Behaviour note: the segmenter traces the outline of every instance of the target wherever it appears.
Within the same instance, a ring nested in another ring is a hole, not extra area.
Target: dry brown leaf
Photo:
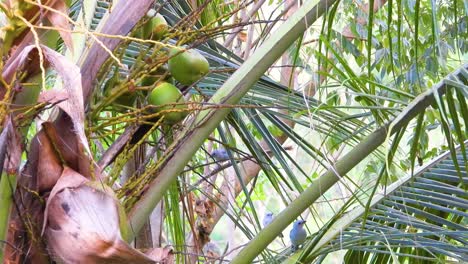
[[[10,83],[15,74],[19,71],[28,71],[29,74],[34,74],[29,71],[37,72],[39,68],[37,63],[32,64],[30,63],[33,59],[33,57],[35,61],[37,57],[36,54],[30,53],[35,49],[35,45],[30,45],[21,50],[21,52],[17,55],[10,58],[6,64],[3,70],[2,75],[6,82]],[[28,66],[35,66],[34,69],[27,70]]]
[[[209,235],[211,234],[213,226],[212,223],[213,219],[212,218],[216,208],[214,203],[210,200],[204,200],[198,199],[195,204],[195,210],[199,217],[196,224],[196,232],[198,241],[200,241],[204,244],[210,241]]]
[[[50,194],[45,208],[43,225],[42,234],[47,226],[48,216],[49,204],[57,194],[66,188],[75,188],[88,181],[85,177],[68,167],[64,167],[64,168],[60,177],[54,186]]]
[[[199,199],[198,199],[195,204],[195,211],[198,215],[202,217],[206,217],[207,213],[207,209],[203,200]]]
[[[71,36],[71,27],[69,21],[67,20],[68,14],[67,7],[65,1],[56,1],[51,7],[64,15],[59,14],[59,13],[47,11],[46,16],[53,26],[64,30],[58,30],[59,33],[65,44],[72,53],[73,55],[73,42]]]
[[[78,229],[78,225],[73,228],[75,229],[68,230],[47,228],[47,237],[51,254],[57,263],[74,263],[99,264],[103,263],[126,264],[150,264],[157,263],[140,252],[132,248],[126,243],[119,239],[112,241],[104,241],[94,234],[85,233]]]
[[[41,130],[37,135],[37,140],[40,146],[38,148],[38,159],[36,173],[37,189],[39,193],[43,193],[51,190],[55,185],[60,177],[62,173],[63,167],[59,158],[58,154],[55,149],[53,144],[47,136],[44,130]]]
[[[84,109],[82,88],[81,75],[79,67],[59,53],[45,46],[41,46],[42,51],[46,60],[51,67],[54,68],[63,81],[63,86],[68,95],[68,100],[62,101],[58,105],[61,109],[69,115],[72,120],[74,129],[81,143],[88,154],[91,153],[84,130]],[[24,48],[22,52],[9,63],[5,68],[2,75],[8,83],[10,82],[15,73],[19,70],[31,65],[35,65],[35,67],[27,70],[34,73],[39,67],[36,59],[33,64],[30,62],[33,50],[37,50],[34,45],[29,45]],[[43,94],[41,98],[45,97]]]
[[[207,200],[197,199],[195,203],[195,211],[200,217],[209,218],[210,218],[213,212],[214,208],[214,204],[211,200]]]
[[[62,90],[52,89],[54,90],[50,90],[44,91],[39,95],[38,102],[42,103],[55,104],[56,104],[69,99],[69,95],[66,90]]]
[[[19,166],[20,166],[22,149],[20,136],[14,126],[11,116],[8,116],[2,131],[0,135],[0,162],[3,166],[0,169],[1,174],[5,169],[8,174],[17,174]]]
[[[80,158],[75,135],[72,129],[72,124],[61,125],[58,130],[56,124],[49,122],[44,122],[42,125],[43,129],[37,133],[31,142],[30,150],[28,154],[28,161],[25,167],[22,178],[26,177],[28,181],[21,183],[29,189],[37,191],[41,194],[48,192],[54,187],[57,181],[61,176],[64,165],[81,172],[79,164]],[[72,136],[64,135],[64,133],[72,133]]]
[[[45,264],[50,262],[38,229],[42,226],[44,205],[37,195],[38,178],[37,173],[39,161],[39,157],[46,155],[40,150],[46,150],[42,148],[40,137],[43,143],[48,145],[48,139],[43,132],[41,136],[40,134],[36,135],[32,141],[30,150],[28,154],[28,160],[18,180],[18,187],[15,193],[15,201],[19,201],[12,210],[9,224],[7,240],[9,246],[5,247],[5,260],[12,264],[29,263]],[[57,173],[60,177],[60,171],[53,173],[54,169],[50,167],[51,159],[45,161],[48,167],[40,170],[52,174]],[[49,179],[54,178],[54,176],[47,174],[45,179]],[[49,183],[38,183],[46,186]],[[55,180],[51,180],[51,186]]]
[[[167,246],[163,248],[155,248],[151,249],[145,253],[150,258],[158,263],[168,264],[175,263],[174,258],[173,250],[171,246]]]
[[[82,89],[81,82],[81,73],[79,67],[62,55],[47,47],[41,46],[45,57],[53,68],[55,69],[63,81],[64,87],[68,94],[69,99],[58,104],[58,106],[69,115],[72,120],[75,131],[81,143],[89,155],[91,153],[84,130],[84,110]]]
[[[58,263],[147,263],[155,263],[155,262],[123,241],[120,229],[120,221],[117,201],[113,196],[101,191],[108,188],[93,188],[85,177],[65,166],[62,175],[53,189],[49,197],[46,205],[44,225],[50,253]]]
[[[245,31],[241,31],[240,33],[239,31],[238,38],[241,42],[246,42],[247,38],[247,33]]]

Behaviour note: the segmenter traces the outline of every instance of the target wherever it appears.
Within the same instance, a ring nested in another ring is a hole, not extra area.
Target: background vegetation
[[[219,0],[127,1],[49,1],[11,0],[1,2],[0,118],[0,161],[3,165],[0,183],[0,257],[7,263],[153,263],[157,262],[310,263],[389,263],[462,262],[468,260],[467,200],[466,183],[468,119],[467,94],[468,6],[464,0],[402,1],[311,1]],[[173,47],[197,51],[209,61],[209,72],[192,84],[175,81],[168,65]],[[187,102],[161,110],[147,103],[147,94],[162,80],[175,84]],[[292,222],[300,217],[307,221],[308,240],[300,251],[291,252],[288,234]],[[160,35],[145,33],[153,16],[159,12],[168,23],[168,29]],[[229,159],[217,160],[210,154],[217,149],[226,149]],[[275,220],[265,228],[261,224],[265,212],[274,212]],[[184,120],[167,123],[168,114],[180,114]]]

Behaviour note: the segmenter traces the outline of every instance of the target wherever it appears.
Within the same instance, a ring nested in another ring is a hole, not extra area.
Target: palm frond
[[[250,152],[251,157],[261,166],[268,179],[286,204],[291,200],[280,188],[287,188],[300,191],[303,189],[296,177],[309,177],[275,140],[272,132],[268,130],[270,123],[286,135],[325,169],[327,161],[323,151],[302,138],[281,121],[290,120],[296,123],[298,127],[310,128],[327,138],[335,138],[339,144],[355,145],[379,123],[383,124],[398,115],[415,96],[405,90],[401,91],[393,86],[381,84],[370,76],[372,68],[369,45],[367,70],[369,76],[368,81],[350,67],[337,66],[329,77],[335,81],[322,89],[341,87],[351,90],[345,92],[364,99],[362,104],[337,106],[328,104],[289,89],[264,76],[254,84],[252,89],[232,111],[231,118],[226,119],[225,127],[236,129],[236,137],[241,139]],[[198,83],[196,87],[189,87],[189,93],[207,98],[211,97],[228,79],[233,71],[238,69],[243,60],[213,40],[210,39],[196,47],[210,62],[212,72]],[[141,72],[141,68],[134,68],[153,52],[150,45],[134,42],[126,42],[121,45],[117,52],[130,71]],[[168,20],[171,25],[175,25],[192,11],[185,1],[161,1],[161,5],[155,6]],[[98,2],[90,28],[95,30],[107,11],[108,5]],[[448,116],[455,117],[458,109],[451,109],[450,100],[457,100],[450,93],[447,103],[448,109],[442,112],[442,117]],[[336,56],[342,65],[347,65],[345,57],[332,47],[329,40],[323,42]],[[243,193],[246,197],[246,204],[253,208],[248,186],[241,182]],[[257,143],[257,139],[255,133],[267,142],[270,154]],[[460,125],[455,124],[455,132],[460,142],[465,139]],[[240,221],[239,225],[245,225],[237,212],[226,212],[227,216]],[[346,109],[358,109],[360,113],[350,114],[339,111],[340,107]],[[217,133],[225,144],[230,144],[223,136],[222,128],[218,127]],[[464,120],[466,129],[466,103],[460,102],[460,108],[465,109]],[[195,20],[190,25],[198,29],[204,26]],[[241,228],[248,237],[252,237],[251,231],[246,228]],[[321,54],[320,58],[330,64],[335,63]],[[449,125],[446,121],[443,125],[447,135],[452,133],[448,131]],[[233,158],[232,166],[240,177],[240,173]],[[251,217],[258,225],[258,217],[254,211]],[[275,109],[288,109],[288,116]],[[464,89],[460,88],[456,95],[459,100]],[[455,168],[463,168],[462,163],[454,162]],[[386,244],[382,244],[376,251],[386,249]],[[365,91],[366,84],[370,85],[372,92]],[[297,172],[292,170],[290,164],[296,165]],[[446,109],[438,101],[440,109]],[[389,241],[394,243],[394,238],[390,236]],[[170,40],[169,44],[175,44],[175,40]],[[453,142],[449,140],[449,146],[453,147]],[[313,112],[313,118],[306,118]],[[103,79],[109,78],[104,73]],[[383,92],[377,93],[375,88]],[[367,121],[367,117],[375,117]],[[409,255],[405,251],[401,255]],[[284,185],[278,186],[278,181]],[[372,30],[368,30],[370,37]],[[466,166],[466,157],[463,162]],[[99,83],[106,82],[102,79]],[[111,68],[108,72],[114,72]],[[442,118],[442,122],[448,119]]]
[[[392,263],[393,257],[397,257],[400,262],[410,259],[418,259],[443,263],[450,260],[458,260],[462,261],[468,259],[468,212],[468,195],[466,188],[468,181],[467,169],[463,164],[458,171],[454,163],[464,164],[464,156],[461,152],[462,147],[458,145],[456,157],[457,161],[453,160],[449,150],[420,169],[413,176],[409,175],[390,186],[374,197],[371,203],[371,209],[364,220],[365,206],[360,206],[342,215],[333,225],[328,227],[328,231],[311,251],[311,255],[326,254],[333,251],[344,249],[350,249],[344,258],[347,263],[359,263],[374,262],[378,259],[383,263]],[[330,241],[329,246],[324,246],[325,241]],[[458,173],[462,174],[461,180]]]
[[[338,142],[351,145],[355,144],[366,135],[371,132],[372,127],[361,120],[364,114],[350,115],[315,99],[304,95],[300,92],[294,91],[274,81],[266,76],[262,76],[259,81],[255,83],[250,92],[242,98],[238,107],[232,109],[232,112],[239,116],[248,117],[264,116],[282,133],[289,136],[304,151],[325,168],[326,158],[320,149],[313,146],[290,129],[281,119],[291,120],[300,126],[307,128],[314,127],[314,130],[326,136],[334,137],[331,131],[340,130],[341,135],[337,140]],[[261,167],[273,185],[276,177],[285,180],[285,185],[292,189],[302,189],[287,162],[296,162],[279,146],[275,146],[274,135],[267,129],[269,125],[261,118],[255,118],[244,124],[244,131],[251,134],[242,136],[245,146],[250,146],[251,157],[259,164],[273,164],[272,168]],[[230,76],[232,72],[238,69],[243,60],[216,42],[209,42],[196,47],[210,62],[211,73],[200,81],[196,87],[192,87],[188,92],[195,95],[201,95],[204,99],[212,96]],[[118,52],[121,53],[122,62],[132,69],[144,60],[141,56],[146,58],[153,53],[151,46],[142,43],[130,42],[130,44],[123,45]],[[179,1],[162,3],[160,12],[169,18],[169,23],[175,25],[185,16],[191,12],[185,7],[181,6]],[[270,139],[271,157],[261,147],[251,143],[256,137],[251,133],[258,133],[264,139]],[[92,28],[98,27],[99,19],[103,17],[105,10],[101,4],[94,17]],[[229,126],[234,127],[238,126],[233,119],[227,119]],[[313,125],[308,116],[310,112],[314,113]],[[288,115],[282,114],[278,109],[288,109]],[[280,164],[274,165],[272,160],[279,160]],[[309,177],[305,172],[300,171],[303,177]],[[359,107],[357,107],[366,111],[366,107]],[[168,43],[175,44],[171,39]],[[310,106],[309,111],[304,105]],[[106,80],[109,75],[103,75]],[[245,128],[251,124],[251,129]],[[295,166],[299,171],[301,166]],[[283,195],[279,189],[278,195]],[[105,80],[99,82],[104,84]]]

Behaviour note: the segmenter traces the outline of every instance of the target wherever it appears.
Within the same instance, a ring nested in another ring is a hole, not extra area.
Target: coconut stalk
[[[435,101],[437,96],[441,96],[446,93],[448,87],[443,80],[437,84],[431,89],[420,95],[411,103],[390,123],[381,127],[367,137],[333,165],[335,166],[327,171],[316,180],[266,227],[233,259],[231,263],[250,263],[259,254],[295,219],[322,195],[346,174],[375,150],[388,138],[408,124],[412,119],[422,112]],[[468,69],[468,64],[466,64],[452,74],[457,76],[462,71]]]
[[[10,215],[12,202],[13,202],[13,196],[16,186],[16,175],[3,172],[0,179],[0,241],[6,241],[6,237],[9,224]],[[4,244],[6,243],[0,242],[0,260],[4,259],[3,258],[4,247],[8,245]]]
[[[274,37],[270,37],[264,44],[255,51],[252,55],[224,84],[208,102],[212,104],[225,104],[229,105],[236,104],[249,90],[252,86],[264,73],[308,27],[320,17],[334,4],[336,0],[322,0],[316,6],[312,0],[305,2],[275,33]],[[146,192],[134,206],[129,214],[131,230],[136,233],[140,230],[153,209],[159,203],[169,187],[174,181],[204,141],[214,130],[227,115],[231,111],[227,108],[205,110],[196,115],[189,126],[183,131],[175,141],[177,153],[167,153],[163,168],[158,173],[158,177],[151,182]]]
[[[16,189],[17,181],[17,172],[20,165],[21,157],[21,151],[19,135],[14,126],[11,116],[8,116],[4,124],[2,132],[0,134],[0,165],[1,163],[0,172],[0,261],[2,261],[4,257],[5,247],[12,245],[7,245],[6,240],[7,242],[8,229],[10,226],[10,216],[13,203],[13,197]]]

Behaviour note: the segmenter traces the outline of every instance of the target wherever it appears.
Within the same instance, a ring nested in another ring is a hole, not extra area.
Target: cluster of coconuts
[[[168,68],[159,69],[151,73],[141,81],[140,85],[145,86],[153,86],[147,97],[147,104],[155,106],[152,111],[155,113],[162,111],[166,111],[163,114],[165,124],[174,124],[185,118],[188,113],[185,109],[187,108],[183,95],[179,89],[169,80],[156,82],[159,78],[151,74],[163,75],[166,70],[169,71],[171,78],[177,80],[180,84],[187,85],[193,84],[199,80],[209,72],[209,64],[205,57],[195,50],[186,50],[183,48],[173,48],[169,50]],[[163,16],[151,9],[147,14],[148,20],[136,34],[136,37],[144,39],[161,40],[169,29],[168,24]],[[136,99],[136,93],[132,92],[126,92],[115,100],[114,103],[125,106],[132,106]]]

